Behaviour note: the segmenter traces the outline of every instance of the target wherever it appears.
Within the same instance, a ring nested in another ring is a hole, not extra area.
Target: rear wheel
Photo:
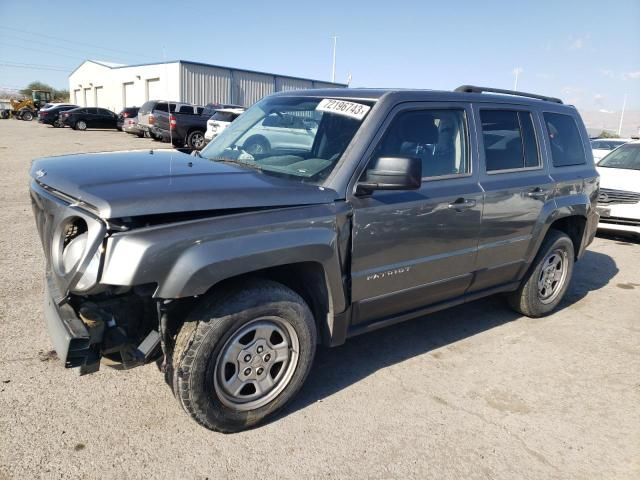
[[[201,131],[191,131],[187,137],[186,143],[188,147],[197,150],[201,150],[205,145],[204,133]]]
[[[53,127],[56,128],[60,128],[64,127],[64,123],[59,119],[56,119],[53,123]]]
[[[21,115],[21,119],[25,121],[32,121],[33,119],[33,113],[30,111],[26,110],[24,111],[23,111]]]
[[[83,131],[87,129],[87,125],[85,121],[83,120],[79,120],[75,123],[74,128],[75,130],[79,130]]]
[[[279,283],[267,281],[251,283],[243,288],[204,300],[181,329],[177,337],[169,375],[175,395],[182,406],[197,422],[210,429],[225,432],[233,432],[250,428],[283,407],[297,393],[307,376],[314,358],[316,343],[316,328],[310,309],[299,295]]]
[[[575,256],[573,242],[565,233],[557,230],[550,230],[547,235],[533,263],[519,288],[509,296],[509,304],[519,313],[534,318],[543,316],[553,311],[562,299],[569,285],[573,270]]]

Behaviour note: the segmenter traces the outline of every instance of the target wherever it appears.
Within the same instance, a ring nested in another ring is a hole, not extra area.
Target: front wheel
[[[79,120],[75,123],[74,128],[76,130],[78,130],[83,131],[87,129],[87,125],[85,121],[83,120]]]
[[[553,311],[562,299],[569,285],[572,275],[575,256],[573,242],[565,233],[557,230],[550,230],[545,238],[535,259],[519,288],[509,296],[509,302],[512,308],[518,312],[529,317],[536,318],[546,315]]]
[[[263,280],[204,300],[178,332],[169,375],[175,395],[184,409],[196,421],[207,428],[223,432],[236,432],[254,426],[283,407],[298,391],[308,375],[315,353],[317,333],[313,316],[308,306],[299,295],[279,283]]]
[[[33,120],[33,116],[32,112],[28,111],[24,111],[21,116],[21,119],[25,121],[31,121]]]

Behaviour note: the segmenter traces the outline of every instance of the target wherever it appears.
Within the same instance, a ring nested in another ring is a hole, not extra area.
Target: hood
[[[600,176],[600,187],[602,188],[636,192],[640,193],[640,170],[603,167],[597,167],[597,170]]]
[[[245,167],[212,161],[172,150],[136,151],[82,154],[36,159],[32,164],[31,175],[34,180],[65,195],[93,206],[101,217],[106,219],[146,215],[228,209],[272,207],[329,203],[336,199],[335,192],[325,188],[276,177]]]

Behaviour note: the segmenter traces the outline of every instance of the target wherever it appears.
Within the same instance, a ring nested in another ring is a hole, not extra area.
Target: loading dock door
[[[83,106],[87,107],[89,106],[93,106],[88,103],[90,100],[91,102],[91,88],[84,88],[83,91]]]
[[[96,86],[95,89],[95,105],[96,107],[107,108],[107,105],[105,104],[106,100],[104,92],[104,88],[101,86]]]
[[[146,80],[146,90],[145,101],[152,100],[158,100],[162,99],[165,95],[161,91],[161,86],[159,78],[155,78]]]
[[[123,108],[131,107],[135,105],[134,100],[134,82],[123,83]]]

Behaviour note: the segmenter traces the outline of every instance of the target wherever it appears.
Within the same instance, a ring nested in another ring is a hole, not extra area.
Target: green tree
[[[35,81],[28,84],[24,89],[20,90],[21,94],[27,97],[31,97],[32,90],[43,90],[52,92],[52,96],[54,101],[64,102],[69,100],[69,90],[58,90],[54,88],[49,85],[39,81]]]
[[[619,136],[618,134],[607,130],[603,130],[598,136],[598,138],[619,138]]]

